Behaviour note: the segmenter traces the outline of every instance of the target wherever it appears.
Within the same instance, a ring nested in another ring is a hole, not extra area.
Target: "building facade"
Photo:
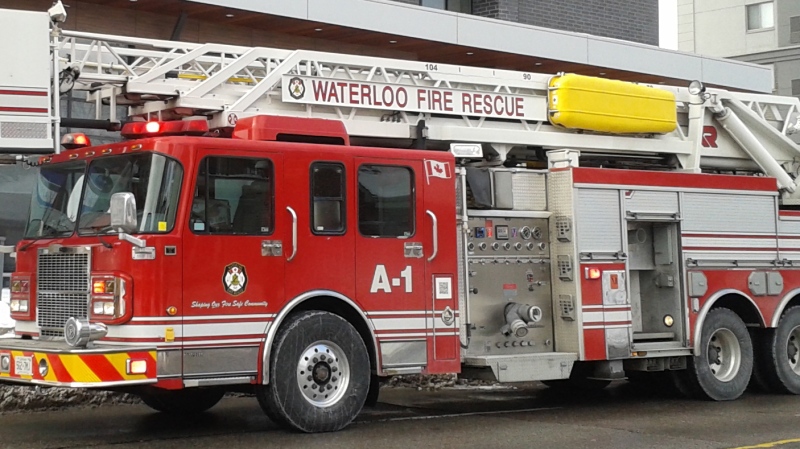
[[[659,21],[658,0],[395,0],[405,3],[469,14],[547,28],[569,31],[619,39],[651,45],[659,45]]]
[[[742,61],[772,66],[775,77],[775,94],[800,97],[800,0],[716,0],[712,2],[705,0],[679,0],[678,13],[679,50],[711,56],[731,58]]]

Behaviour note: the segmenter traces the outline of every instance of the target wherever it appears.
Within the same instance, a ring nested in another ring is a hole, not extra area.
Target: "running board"
[[[240,377],[226,377],[214,378],[192,379],[188,379],[184,380],[184,387],[197,387],[214,386],[225,385],[248,384],[252,383],[256,379],[252,376],[242,376]]]
[[[569,378],[572,367],[578,357],[576,353],[539,353],[535,354],[523,354],[465,357],[463,373],[477,373],[476,368],[490,368],[496,381],[503,382],[519,382],[564,379]]]

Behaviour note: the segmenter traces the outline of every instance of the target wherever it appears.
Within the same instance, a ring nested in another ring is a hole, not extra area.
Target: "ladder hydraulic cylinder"
[[[788,175],[783,167],[773,158],[767,150],[742,121],[730,108],[724,107],[720,107],[715,110],[715,118],[717,121],[764,172],[764,173],[777,179],[778,187],[791,193],[795,191],[797,186],[793,179]]]

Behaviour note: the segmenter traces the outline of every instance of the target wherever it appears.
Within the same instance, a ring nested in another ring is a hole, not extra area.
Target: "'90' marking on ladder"
[[[370,291],[370,293],[376,293],[380,291],[387,293],[392,293],[392,287],[400,287],[404,279],[404,289],[405,293],[412,293],[412,270],[411,266],[407,266],[400,272],[400,276],[396,278],[389,278],[386,269],[384,265],[377,265],[374,273]]]

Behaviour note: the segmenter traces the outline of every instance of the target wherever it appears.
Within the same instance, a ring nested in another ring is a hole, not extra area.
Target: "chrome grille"
[[[51,252],[47,250],[40,250],[38,257],[37,282],[37,324],[42,330],[42,336],[63,336],[63,328],[68,318],[88,318],[90,286],[90,253],[88,249],[76,248],[63,248],[58,252]]]

